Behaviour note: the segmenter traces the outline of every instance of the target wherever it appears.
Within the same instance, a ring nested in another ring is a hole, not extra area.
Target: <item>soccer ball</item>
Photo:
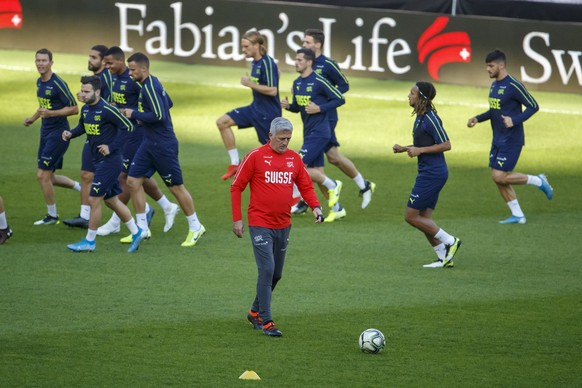
[[[385,345],[385,338],[382,332],[374,328],[370,328],[362,332],[359,338],[359,345],[361,350],[366,353],[375,354],[380,353],[383,349]]]

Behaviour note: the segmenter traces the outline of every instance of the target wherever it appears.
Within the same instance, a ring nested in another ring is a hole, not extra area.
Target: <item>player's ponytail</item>
[[[262,56],[266,55],[267,53],[267,49],[264,44],[264,39],[262,35],[257,31],[252,30],[254,31],[247,31],[241,38],[247,40],[253,44],[259,44],[260,48],[260,52]]]

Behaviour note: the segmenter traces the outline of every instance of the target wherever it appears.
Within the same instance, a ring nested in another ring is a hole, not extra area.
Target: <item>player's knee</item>
[[[507,173],[501,171],[493,170],[491,177],[494,182],[501,185],[506,184],[506,181]]]
[[[217,119],[216,123],[217,127],[220,131],[222,131],[228,128],[230,128],[230,121],[228,117],[229,116],[221,116],[221,117]]]
[[[93,179],[94,174],[92,172],[86,171],[81,171],[81,179],[83,183],[91,183]]]
[[[44,182],[49,181],[51,180],[51,176],[50,172],[46,170],[38,169],[37,172],[37,180],[40,182]]]
[[[331,154],[327,154],[327,159],[330,164],[337,166],[340,164],[340,159],[335,155]]]

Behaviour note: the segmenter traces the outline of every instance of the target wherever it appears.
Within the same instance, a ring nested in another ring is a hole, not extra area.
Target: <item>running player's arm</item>
[[[320,112],[326,112],[334,109],[344,104],[345,100],[341,92],[322,77],[316,77],[316,83],[317,87],[325,94],[328,100],[324,103],[319,106]]]
[[[149,111],[144,108],[144,111],[133,110],[127,109],[126,111],[131,112],[131,118],[139,120],[148,123],[154,123],[163,121],[165,112],[163,108],[163,102],[165,97],[162,93],[158,93],[150,76],[147,82],[142,85],[141,95],[143,100],[141,105],[149,107]]]
[[[282,100],[282,108],[295,113],[300,112],[302,107],[298,104],[297,100],[296,95],[297,94],[293,93],[291,102],[289,102],[287,97],[286,96],[284,100]],[[292,92],[295,88],[295,82],[292,87]]]
[[[64,107],[59,109],[54,110],[50,110],[43,108],[39,108],[38,110],[43,118],[54,117],[59,117],[63,116],[65,117],[78,114],[79,111],[76,99],[71,92],[66,82],[57,76],[54,81],[55,89],[58,90],[58,97]]]
[[[516,80],[512,76],[512,82],[510,82],[511,88],[512,97],[516,100],[520,102],[525,108],[522,112],[514,116],[510,116],[514,126],[515,125],[519,125],[526,121],[532,116],[539,110],[539,106],[536,101],[522,84]]]
[[[71,130],[69,131],[67,130],[63,131],[62,138],[66,141],[69,139],[75,138],[80,136],[85,133],[85,129],[84,124],[83,115],[80,115],[79,122],[77,126]]]
[[[50,110],[46,108],[40,108],[36,111],[42,118],[59,117],[63,116],[65,117],[78,114],[78,106],[77,105],[73,106],[66,106],[60,109],[54,110]]]
[[[40,116],[40,112],[36,111],[35,111],[33,115],[30,117],[25,118],[23,122],[24,126],[28,127],[29,126],[35,122]]]
[[[266,55],[261,59],[262,65],[262,70],[256,81],[247,74],[247,75],[241,78],[241,84],[261,94],[274,97],[278,95],[278,88],[279,74],[277,65],[272,58]]]
[[[333,60],[328,58],[325,62],[325,67],[324,74],[325,78],[329,80],[343,95],[349,90],[349,84],[347,79],[340,69],[337,63]]]
[[[271,96],[276,96],[278,93],[278,86],[273,86],[258,84],[252,81],[248,75],[241,78],[241,84],[251,89],[256,91],[261,94]]]
[[[432,135],[435,144],[429,146],[417,147],[407,147],[407,152],[410,157],[414,157],[423,154],[431,154],[442,153],[451,150],[451,144],[448,135],[445,130],[439,117],[432,111],[425,116],[426,120],[424,122],[426,132]]]
[[[117,150],[120,150],[125,142],[126,138],[126,134],[133,131],[134,127],[130,120],[124,116],[117,108],[105,104],[103,113],[104,112],[106,116],[105,119],[113,124],[118,130],[117,136],[115,138],[111,143],[107,145],[109,153],[112,153]]]

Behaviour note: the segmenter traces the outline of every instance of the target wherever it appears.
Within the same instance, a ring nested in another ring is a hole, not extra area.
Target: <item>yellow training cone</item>
[[[239,376],[239,379],[244,380],[261,380],[257,373],[251,370],[248,370]]]

